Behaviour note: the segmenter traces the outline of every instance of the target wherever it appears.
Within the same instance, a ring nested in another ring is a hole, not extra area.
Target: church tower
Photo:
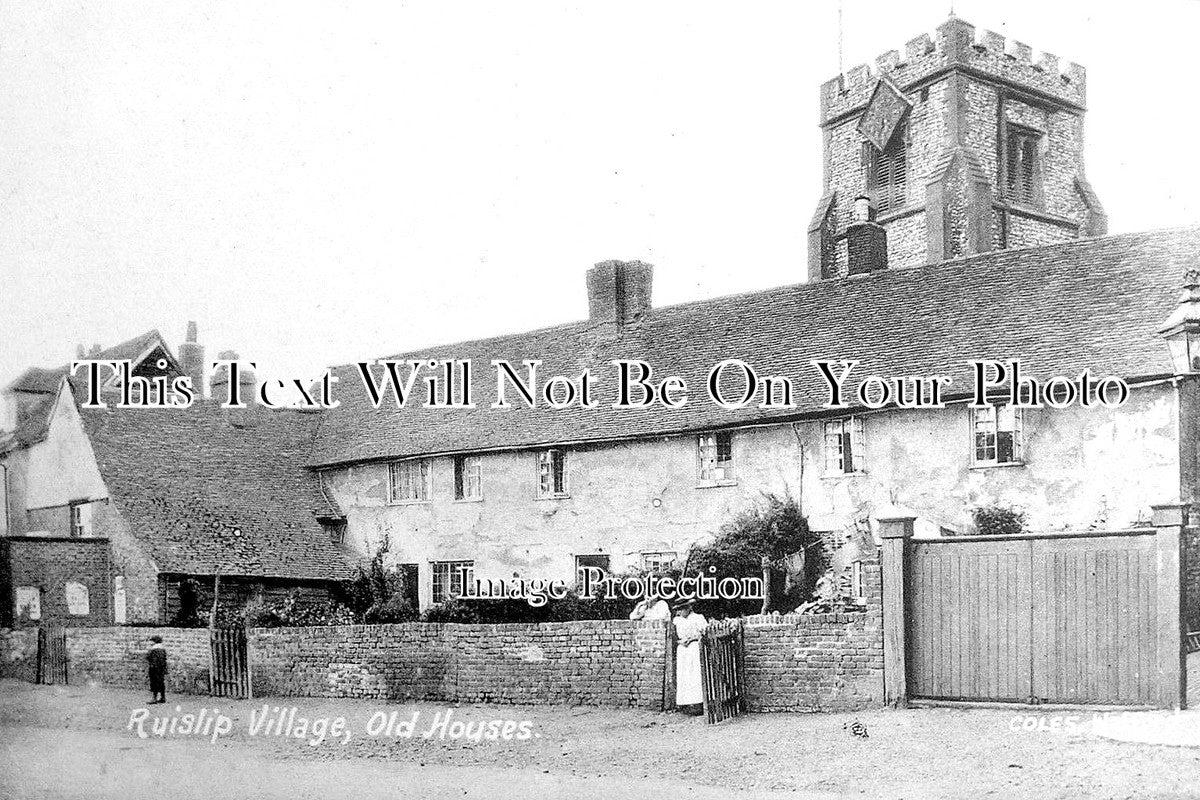
[[[913,267],[995,249],[1037,246],[1107,232],[1106,216],[1084,173],[1083,147],[1086,77],[1084,68],[1072,62],[1061,74],[1057,56],[1044,52],[1035,64],[1030,46],[985,31],[977,42],[974,26],[953,16],[937,29],[935,40],[924,34],[907,43],[903,57],[894,50],[877,57],[874,71],[864,64],[821,85],[820,124],[823,133],[824,191],[808,229],[810,282],[880,270]]]

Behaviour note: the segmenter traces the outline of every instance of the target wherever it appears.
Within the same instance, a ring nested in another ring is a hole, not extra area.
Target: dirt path
[[[1200,749],[1119,742],[1092,735],[1092,714],[1009,710],[920,709],[844,715],[753,715],[715,728],[679,715],[607,709],[442,705],[311,699],[221,702],[207,697],[174,698],[167,706],[144,706],[142,693],[87,687],[43,687],[0,681],[0,797],[323,797],[587,797],[758,797],[824,798],[835,797],[1194,797],[1200,794]],[[250,725],[264,704],[296,706],[296,718],[343,718],[351,734],[313,746],[295,737],[250,735]],[[181,714],[218,711],[229,718],[230,732],[214,741],[192,735],[139,738],[129,727],[131,712],[144,707],[152,714],[174,714],[177,703]],[[453,711],[452,720],[481,725],[494,720],[528,721],[528,740],[423,738],[437,716]],[[373,714],[394,712],[401,721],[420,715],[412,738],[367,735]],[[855,719],[866,726],[869,738],[856,738],[842,727]]]

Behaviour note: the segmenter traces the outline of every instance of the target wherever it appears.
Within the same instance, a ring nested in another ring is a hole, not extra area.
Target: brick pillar
[[[1156,537],[1157,563],[1156,621],[1158,648],[1157,683],[1159,688],[1158,707],[1175,709],[1186,707],[1186,656],[1184,648],[1181,594],[1182,588],[1182,563],[1181,552],[1182,528],[1187,522],[1187,504],[1176,503],[1152,506]]]
[[[907,615],[906,593],[907,589],[907,553],[909,540],[913,537],[915,516],[896,516],[878,519],[880,536],[883,542],[881,554],[882,562],[884,676],[884,703],[890,707],[906,707],[908,702],[907,689],[906,619]]]

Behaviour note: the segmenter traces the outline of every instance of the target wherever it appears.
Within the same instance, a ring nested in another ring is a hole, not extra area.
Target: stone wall
[[[130,689],[148,689],[147,663],[145,656],[152,635],[161,635],[168,654],[167,690],[171,693],[208,693],[210,654],[209,631],[205,629],[130,627],[108,627],[104,628],[73,628],[68,631],[69,682],[74,685],[95,682]]]
[[[746,620],[745,649],[748,704],[751,711],[847,711],[882,705],[883,699],[882,612],[872,612],[751,617]]]
[[[657,709],[662,707],[667,651],[666,623],[607,620],[532,624],[474,625],[421,623],[252,630],[249,636],[254,694],[432,700],[467,702],[617,706]]]

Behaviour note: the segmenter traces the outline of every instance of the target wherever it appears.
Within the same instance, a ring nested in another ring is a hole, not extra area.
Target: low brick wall
[[[173,693],[207,693],[210,658],[209,633],[207,629],[128,627],[107,627],[103,628],[71,628],[67,634],[70,684],[79,684],[91,681],[131,689],[148,689],[146,653],[152,635],[161,635],[168,654],[167,690]]]
[[[873,610],[860,613],[850,613],[748,617],[744,633],[748,703],[751,711],[847,711],[883,705],[883,667],[882,612]]]
[[[610,620],[531,624],[475,625],[420,623],[310,628],[255,629],[250,632],[253,689],[256,695],[340,696],[498,703],[559,704],[662,708],[667,656],[667,623]]]

